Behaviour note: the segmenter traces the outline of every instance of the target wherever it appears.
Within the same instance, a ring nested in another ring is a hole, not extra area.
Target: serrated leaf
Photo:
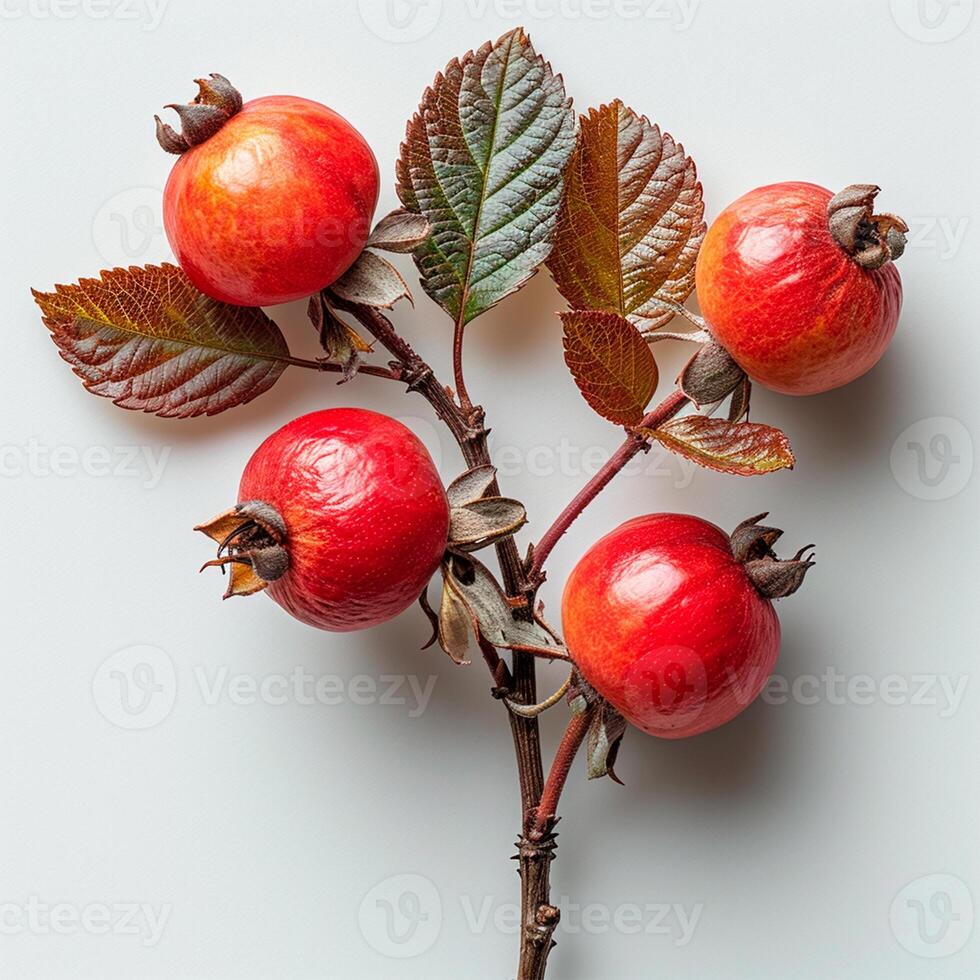
[[[564,329],[565,360],[580,390],[592,408],[611,422],[624,425],[638,425],[657,386],[658,374],[655,360],[648,346],[629,322],[616,313],[576,310],[560,313]]]
[[[398,253],[411,252],[425,241],[431,232],[431,226],[424,216],[402,209],[397,209],[382,218],[372,231],[366,244],[365,248],[376,248]]]
[[[795,459],[786,435],[777,428],[757,423],[732,423],[726,420],[698,415],[691,415],[670,420],[656,429],[641,428],[636,431],[647,437],[655,439],[668,449],[705,467],[722,472],[746,476],[759,475],[795,466]]]
[[[88,389],[124,408],[180,418],[214,414],[249,401],[270,388],[289,363],[289,349],[276,324],[259,309],[235,306],[219,302],[198,291],[177,266],[167,264],[103,271],[100,279],[82,279],[75,285],[57,285],[51,294],[31,290],[60,353]]]
[[[482,498],[496,477],[496,469],[492,465],[484,464],[470,469],[452,481],[446,489],[447,496],[451,507],[460,507]]]
[[[480,549],[512,535],[526,523],[526,510],[519,501],[501,497],[487,497],[452,508],[448,547],[452,550],[466,552]]]
[[[567,659],[567,650],[543,624],[514,616],[515,608],[507,598],[489,569],[476,559],[468,556],[457,556],[444,567],[445,581],[468,608],[484,639],[497,648],[520,650]]]
[[[646,331],[658,328],[673,318],[673,307],[683,304],[694,287],[695,260],[706,230],[702,192],[694,162],[686,156],[682,145],[618,100],[581,116],[578,140],[567,173],[567,187],[548,266],[560,291],[573,309],[600,309],[618,313]]]
[[[460,324],[467,323],[522,286],[548,256],[563,189],[564,170],[574,145],[574,116],[561,79],[535,51],[521,28],[452,61],[425,92],[418,112],[409,123],[397,167],[398,193],[405,208],[428,219],[433,232],[414,253],[425,291]]]
[[[330,285],[328,292],[336,295],[348,302],[378,308],[390,309],[399,299],[406,298],[411,302],[412,298],[406,282],[394,266],[385,259],[369,251],[363,251],[353,265],[339,278]]]

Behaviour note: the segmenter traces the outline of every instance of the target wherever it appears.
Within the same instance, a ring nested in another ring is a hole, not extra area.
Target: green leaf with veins
[[[409,123],[397,167],[398,193],[405,208],[428,219],[433,233],[413,252],[425,291],[459,323],[467,323],[522,286],[549,255],[564,184],[564,171],[575,144],[575,118],[561,79],[535,51],[521,28],[452,61],[424,93],[419,110]]]

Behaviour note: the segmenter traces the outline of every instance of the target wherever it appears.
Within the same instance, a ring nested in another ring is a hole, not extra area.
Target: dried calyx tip
[[[213,72],[208,79],[196,79],[199,91],[193,102],[186,104],[170,104],[165,108],[172,108],[177,112],[181,125],[181,134],[155,115],[157,141],[166,152],[181,154],[211,137],[233,116],[242,109],[243,103],[240,93],[224,76]]]
[[[220,567],[223,571],[230,569],[230,581],[224,597],[254,594],[285,574],[289,567],[289,557],[286,545],[286,526],[279,512],[272,506],[262,501],[248,501],[239,504],[210,521],[195,528],[218,543],[217,557],[205,563],[201,568]]]
[[[874,200],[880,190],[879,186],[867,184],[855,184],[847,187],[832,198],[828,205],[829,229],[836,242],[858,265],[870,270],[877,269],[902,256],[906,246],[906,235],[909,229],[905,221],[896,215],[887,213],[873,214]]]
[[[809,544],[800,549],[791,560],[779,560],[772,549],[773,544],[784,533],[779,529],[762,526],[758,522],[769,516],[764,513],[743,522],[730,535],[733,556],[742,563],[749,578],[761,596],[770,599],[781,598],[792,594],[800,588],[807,572],[815,563],[811,550],[816,546]]]

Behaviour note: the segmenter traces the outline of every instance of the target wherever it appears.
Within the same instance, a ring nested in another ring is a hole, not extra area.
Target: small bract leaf
[[[452,508],[448,547],[452,550],[463,551],[478,550],[514,534],[526,521],[526,510],[519,501],[500,497],[490,497],[477,500],[459,507]]]
[[[731,423],[726,420],[697,415],[691,415],[667,421],[656,430],[643,428],[635,430],[641,434],[658,441],[666,448],[702,466],[722,472],[746,476],[759,475],[794,466],[795,459],[785,434],[774,427],[757,423]]]
[[[366,248],[376,248],[398,253],[411,252],[425,241],[431,233],[431,226],[424,216],[402,209],[396,209],[380,220],[371,233],[366,244]]]
[[[657,386],[658,374],[655,360],[649,348],[632,325],[616,313],[575,310],[560,314],[564,327],[565,360],[586,400],[600,415],[617,424],[638,424]]]
[[[618,100],[582,116],[577,144],[568,168],[566,192],[548,265],[560,291],[573,309],[600,309],[618,313],[645,330],[655,329],[672,319],[673,308],[683,304],[694,287],[695,260],[706,230],[702,193],[695,165],[674,139]]]
[[[743,374],[742,379],[733,392],[730,404],[728,417],[730,422],[737,422],[748,418],[751,395],[751,382],[747,375]]]
[[[678,381],[682,391],[696,407],[719,402],[733,392],[745,376],[744,372],[722,345],[710,339],[691,358],[682,371]]]
[[[179,418],[214,414],[247,402],[272,387],[289,362],[289,349],[276,324],[259,309],[235,306],[216,301],[198,291],[177,266],[166,264],[104,271],[99,279],[82,279],[74,285],[57,285],[53,293],[32,292],[59,351],[90,392],[111,399],[120,407]]]
[[[411,302],[412,298],[407,284],[394,266],[385,259],[369,251],[364,251],[350,268],[329,287],[328,291],[348,302],[376,308],[391,308],[399,299],[406,298]]]
[[[617,782],[621,783],[614,770],[615,760],[627,727],[626,720],[605,701],[600,701],[595,707],[587,738],[587,771],[589,780],[608,775]]]
[[[453,586],[450,575],[445,574],[444,585],[438,620],[438,637],[441,648],[458,664],[469,664],[467,657],[470,633],[476,629],[475,622],[468,606],[459,593]]]
[[[343,369],[341,384],[352,379],[356,373],[359,366],[361,354],[370,352],[373,348],[359,335],[356,330],[339,317],[327,301],[325,295],[321,292],[311,297],[308,306],[308,315],[314,327],[318,331],[320,343],[326,354],[326,362],[341,365]]]
[[[405,208],[427,218],[433,231],[414,253],[425,291],[459,323],[467,323],[522,286],[548,255],[563,188],[565,167],[574,145],[574,116],[560,76],[535,52],[528,37],[518,28],[450,63],[425,92],[418,112],[409,123],[397,167],[398,193]]]
[[[551,633],[537,622],[521,618],[508,600],[490,571],[478,559],[459,556],[447,564],[448,571],[447,580],[458,595],[466,604],[474,618],[484,639],[497,648],[521,650],[567,660],[567,652]]]
[[[487,464],[471,468],[450,483],[446,491],[451,507],[461,507],[476,500],[482,498],[496,477],[496,469],[491,465]]]

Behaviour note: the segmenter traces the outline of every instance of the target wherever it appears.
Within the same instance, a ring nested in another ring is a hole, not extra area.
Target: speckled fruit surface
[[[164,194],[164,226],[177,259],[195,286],[212,297],[238,305],[265,306],[305,298],[334,281],[355,261],[367,239],[379,192],[379,172],[374,154],[360,133],[336,112],[314,101],[289,96],[269,96],[248,102],[213,135],[177,158]]]
[[[242,476],[238,501],[263,500],[277,510],[286,524],[289,569],[281,578],[269,583],[267,593],[297,619],[325,630],[346,631],[369,627],[390,619],[413,603],[439,565],[448,540],[449,508],[440,477],[425,447],[408,428],[388,416],[361,409],[335,408],[302,416],[272,434],[253,454]]]
[[[588,682],[633,724],[652,735],[673,739],[687,737],[718,727],[742,712],[762,690],[779,654],[780,626],[771,602],[761,596],[733,556],[728,535],[714,525],[692,515],[655,514],[633,519],[600,539],[578,562],[566,584],[561,608],[565,639],[573,658]]]
[[[861,267],[836,243],[829,230],[827,209],[832,193],[812,183],[788,182],[757,188],[730,204],[710,227],[699,254],[696,271],[697,294],[710,331],[752,379],[773,390],[794,395],[813,394],[841,386],[863,375],[880,360],[894,334],[902,303],[901,279],[894,262],[872,271]]]

